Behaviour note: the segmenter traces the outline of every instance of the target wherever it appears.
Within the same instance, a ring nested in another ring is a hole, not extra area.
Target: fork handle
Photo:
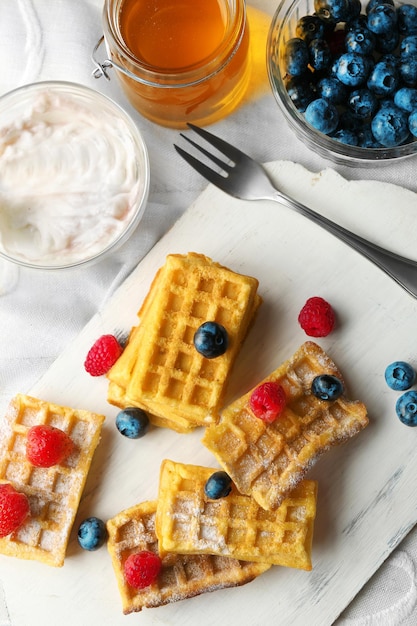
[[[375,264],[400,285],[413,297],[417,298],[417,262],[398,255],[379,246],[350,231],[279,191],[276,189],[271,199],[285,205],[306,217],[343,241]]]

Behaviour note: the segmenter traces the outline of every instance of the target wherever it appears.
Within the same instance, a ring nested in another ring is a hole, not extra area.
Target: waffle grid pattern
[[[321,401],[310,393],[313,377],[326,373],[342,377],[335,365],[314,342],[306,342],[290,359],[263,381],[279,381],[285,389],[287,403],[283,413],[274,423],[268,425],[252,415],[249,405],[250,392],[225,409],[217,426],[209,426],[202,441],[230,475],[242,493],[251,495],[264,509],[276,509],[285,497],[304,476],[313,463],[332,445],[347,440],[368,424],[366,409],[362,403],[347,400],[344,396],[333,402]]]
[[[185,268],[179,267],[166,277],[167,292],[159,310],[160,318],[156,320],[159,332],[155,340],[149,363],[149,367],[143,381],[143,393],[193,405],[212,405],[219,392],[220,382],[225,374],[225,359],[208,360],[196,353],[193,343],[194,334],[200,325],[207,320],[214,320],[229,329],[239,328],[243,284],[237,281],[232,282],[229,274],[216,269],[216,278],[209,276],[201,277],[199,273],[188,274]],[[171,345],[176,346],[174,350],[169,349]]]
[[[155,514],[157,507],[157,501],[142,503],[123,512],[107,523],[109,535],[108,548],[117,580],[124,614],[140,611],[146,607],[155,607],[181,600],[218,589],[241,585],[251,581],[257,576],[267,570],[270,566],[265,564],[242,562],[230,558],[207,555],[186,555],[168,554],[162,558],[162,568],[156,583],[142,590],[135,590],[125,582],[123,574],[123,564],[130,554],[143,550],[158,552],[158,542],[155,533]]]
[[[122,356],[109,374],[109,380],[125,388],[125,401],[143,408],[161,419],[179,423],[177,427],[194,427],[206,423],[207,418],[214,419],[234,359],[247,332],[249,324],[259,303],[256,293],[257,283],[256,279],[240,275],[220,266],[203,256],[190,253],[186,256],[170,255],[151,289],[149,299],[145,303],[139,329],[132,333],[132,343],[141,350],[131,348]],[[227,329],[229,337],[229,347],[225,354],[215,359],[206,359],[195,350],[193,339],[195,332],[202,323],[209,320],[219,322]],[[110,388],[110,402],[115,398],[120,406],[121,394]]]
[[[7,537],[0,539],[0,553],[31,559],[36,559],[50,565],[59,566],[63,564],[68,539],[94,451],[98,442],[104,417],[85,411],[79,411],[45,402],[28,396],[18,395],[11,403],[5,417],[0,434],[1,451],[0,456],[0,481],[9,481],[17,490],[26,494],[30,504],[30,516],[18,530]],[[59,428],[68,434],[75,444],[75,450],[63,464],[45,468],[35,467],[28,462],[25,454],[27,433],[30,427],[39,424],[50,425]]]
[[[204,492],[204,485],[215,469],[164,461],[161,472],[157,521],[157,533],[162,551],[192,554],[217,554],[246,560],[311,569],[311,547],[313,527],[316,509],[317,484],[313,481],[304,481],[298,486],[276,511],[266,511],[259,506],[253,498],[240,494],[234,489],[227,497],[216,500],[208,500]]]

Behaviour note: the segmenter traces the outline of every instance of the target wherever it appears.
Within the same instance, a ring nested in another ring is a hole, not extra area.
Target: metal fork
[[[222,174],[203,163],[174,143],[175,149],[194,169],[210,182],[228,194],[240,199],[251,200],[272,200],[280,203],[303,215],[347,244],[375,264],[395,281],[413,297],[417,299],[417,262],[387,250],[346,229],[340,225],[317,213],[313,210],[284,194],[274,186],[262,165],[235,147],[211,133],[192,124],[187,124],[191,129],[227,158],[228,163],[213,154],[186,135],[181,133],[182,137],[221,169]]]

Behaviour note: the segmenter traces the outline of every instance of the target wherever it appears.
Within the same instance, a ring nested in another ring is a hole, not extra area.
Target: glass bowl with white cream
[[[103,94],[82,85],[66,82],[48,81],[26,85],[8,93],[0,98],[0,257],[23,266],[41,269],[59,269],[79,266],[99,260],[125,242],[139,224],[146,206],[149,189],[149,160],[146,146],[139,130],[125,111]]]

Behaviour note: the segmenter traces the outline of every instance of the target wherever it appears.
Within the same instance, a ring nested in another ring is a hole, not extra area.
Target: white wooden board
[[[168,625],[269,624],[323,626],[330,625],[417,520],[416,458],[417,431],[403,426],[394,415],[397,394],[386,387],[383,374],[387,363],[402,358],[417,367],[416,301],[365,259],[301,217],[271,202],[247,203],[232,199],[210,185],[172,230],[151,251],[104,308],[29,393],[51,401],[105,413],[107,418],[78,514],[64,567],[60,569],[0,556],[0,574],[12,626],[76,626]],[[90,346],[101,333],[128,331],[136,321],[136,313],[154,276],[168,253],[202,252],[237,271],[257,276],[264,302],[235,367],[228,392],[228,401],[246,391],[293,353],[306,338],[296,319],[306,298],[317,294],[329,300],[337,313],[338,329],[319,343],[329,352],[345,375],[350,395],[367,403],[371,425],[355,439],[322,457],[310,474],[319,481],[318,515],[315,530],[312,573],[275,567],[248,586],[216,592],[131,616],[123,616],[111,563],[105,547],[94,553],[82,552],[76,541],[77,524],[90,514],[106,519],[135,503],[156,497],[160,462],[164,458],[213,466],[213,457],[200,443],[202,432],[182,436],[166,429],[153,429],[145,438],[134,441],[122,437],[113,426],[117,410],[106,403],[106,378],[93,379],[84,372],[83,361]],[[268,166],[278,182],[295,196],[353,228],[407,254],[414,254],[417,195],[390,185],[344,181],[331,170],[316,176],[290,163],[280,162]]]

